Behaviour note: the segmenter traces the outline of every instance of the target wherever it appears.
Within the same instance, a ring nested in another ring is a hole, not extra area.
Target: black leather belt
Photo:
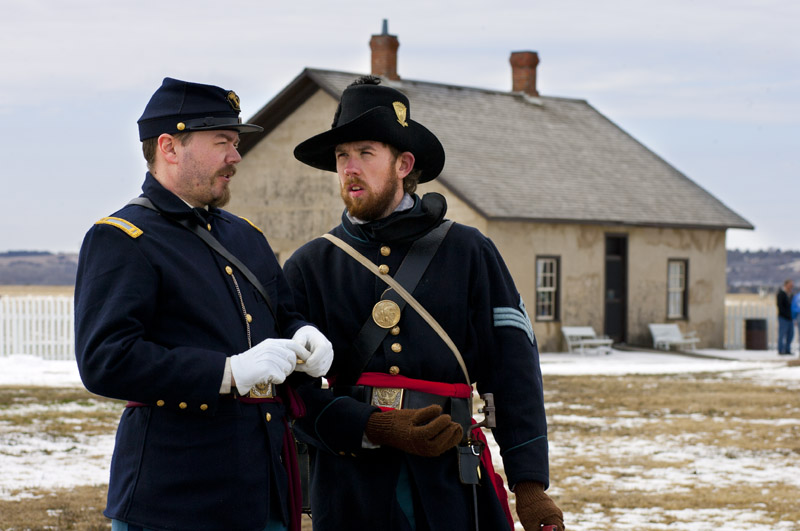
[[[470,432],[472,421],[472,412],[470,407],[471,401],[467,398],[458,398],[445,396],[408,389],[396,388],[383,388],[360,385],[353,386],[334,386],[334,396],[348,396],[361,402],[379,407],[390,407],[396,409],[420,409],[434,404],[441,406],[443,413],[450,415],[452,420],[462,426],[465,438]]]

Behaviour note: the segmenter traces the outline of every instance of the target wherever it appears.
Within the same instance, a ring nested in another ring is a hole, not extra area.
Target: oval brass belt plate
[[[372,312],[372,317],[375,323],[380,327],[386,329],[394,327],[400,320],[401,311],[398,305],[394,302],[390,300],[381,300],[374,305]]]

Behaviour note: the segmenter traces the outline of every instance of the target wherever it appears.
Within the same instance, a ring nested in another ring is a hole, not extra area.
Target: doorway
[[[604,333],[616,342],[626,342],[627,292],[627,235],[613,234],[607,234],[605,242],[605,296]]]

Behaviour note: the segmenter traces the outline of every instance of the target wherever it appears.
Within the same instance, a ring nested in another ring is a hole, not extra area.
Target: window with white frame
[[[536,262],[536,311],[535,316],[537,321],[552,321],[558,319],[559,257],[537,257]]]
[[[688,260],[678,259],[669,259],[668,264],[667,295],[667,317],[670,319],[682,319],[687,317],[687,286]]]

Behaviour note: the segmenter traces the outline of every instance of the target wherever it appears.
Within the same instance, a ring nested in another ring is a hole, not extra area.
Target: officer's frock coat
[[[289,337],[305,323],[293,310],[292,297],[275,257],[262,232],[245,220],[213,207],[207,222],[148,174],[142,191],[163,213],[138,206],[127,206],[89,229],[80,252],[75,298],[77,360],[83,382],[92,393],[146,405],[124,408],[118,429],[111,467],[106,516],[152,529],[215,530],[263,530],[270,514],[285,518],[287,473],[280,458],[284,433],[284,406],[276,403],[246,404],[220,392],[226,357],[240,353],[268,337]],[[166,218],[174,216],[188,218],[211,228],[211,234],[256,274],[275,306],[279,327],[261,295],[240,273],[189,230]],[[250,315],[250,344],[244,315]]]

